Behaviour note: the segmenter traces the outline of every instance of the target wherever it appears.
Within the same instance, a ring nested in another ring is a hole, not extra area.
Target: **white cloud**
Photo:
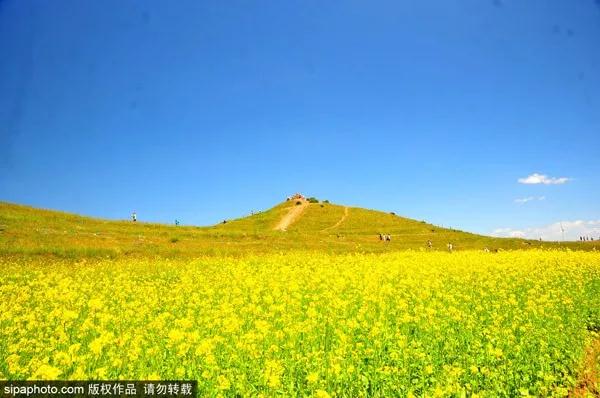
[[[542,201],[546,199],[545,196],[541,196],[537,197],[529,196],[531,197],[519,198],[514,200],[515,203],[520,204],[524,204],[531,201]]]
[[[563,184],[571,180],[571,178],[563,177],[548,177],[547,175],[536,173],[534,173],[524,178],[518,178],[518,182],[522,184],[535,184],[554,185]]]
[[[544,196],[529,196],[525,198],[523,198],[515,199],[515,203],[517,203],[521,205],[527,203],[527,202],[531,202],[535,200],[546,200],[546,197]]]
[[[508,228],[497,228],[499,229],[495,229],[492,233],[492,236],[505,237],[519,238],[523,238],[525,234],[525,232],[524,231]]]
[[[514,202],[519,204],[523,204],[534,200],[536,198],[529,196],[531,197],[521,198],[515,199]]]
[[[547,241],[557,241],[562,240],[562,234],[561,225],[564,230],[565,240],[579,240],[580,236],[592,237],[596,240],[600,240],[600,220],[592,220],[588,221],[580,220],[574,221],[566,221],[558,222],[548,225],[539,227],[517,228],[500,228],[496,229],[492,232],[492,236],[503,237],[515,237],[533,239],[537,239],[541,238]]]

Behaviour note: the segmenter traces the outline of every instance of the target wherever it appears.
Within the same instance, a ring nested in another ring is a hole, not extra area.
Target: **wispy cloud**
[[[491,235],[493,236],[500,237],[511,237],[524,238],[525,236],[525,232],[521,230],[509,228],[498,228],[493,231]]]
[[[538,227],[516,228],[501,228],[495,229],[492,233],[493,236],[504,237],[513,237],[533,239],[537,239],[541,238],[548,241],[557,241],[562,240],[562,230],[564,229],[565,240],[579,240],[580,236],[592,237],[596,240],[600,240],[600,220],[577,220],[575,221],[566,221],[558,222],[544,226]]]
[[[563,184],[571,180],[571,178],[565,177],[548,177],[547,175],[536,173],[534,173],[524,178],[518,178],[518,182],[522,184],[527,184],[532,185],[537,184],[552,185],[556,185]]]
[[[523,198],[518,198],[514,200],[515,203],[520,204],[524,204],[528,202],[535,201],[542,201],[546,199],[546,197],[544,196],[539,196],[537,197],[531,196]]]

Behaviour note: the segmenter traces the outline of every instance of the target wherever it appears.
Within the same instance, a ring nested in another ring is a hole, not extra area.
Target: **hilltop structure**
[[[295,194],[286,198],[286,201],[295,200],[306,200],[306,197],[300,193],[295,193]]]

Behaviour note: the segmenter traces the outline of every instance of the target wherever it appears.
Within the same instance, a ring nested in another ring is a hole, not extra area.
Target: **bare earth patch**
[[[587,348],[584,364],[584,368],[579,378],[578,384],[569,395],[569,397],[576,398],[600,397],[600,337],[597,337],[591,345]]]
[[[306,208],[310,204],[306,201],[302,201],[300,205],[296,205],[292,206],[287,214],[281,218],[281,219],[275,227],[274,230],[282,231],[286,231],[288,227],[300,217]]]

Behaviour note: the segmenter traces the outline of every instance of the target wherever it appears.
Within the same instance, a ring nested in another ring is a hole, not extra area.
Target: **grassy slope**
[[[262,213],[209,227],[173,226],[158,224],[103,220],[0,202],[0,254],[51,254],[63,257],[136,255],[145,256],[157,255],[171,257],[210,255],[239,255],[250,252],[257,253],[286,251],[292,249],[315,250],[330,252],[377,252],[424,248],[428,238],[433,241],[435,249],[443,250],[447,242],[452,242],[457,249],[480,249],[486,246],[492,248],[515,249],[540,246],[541,242],[532,242],[530,247],[521,239],[498,239],[441,228],[428,224],[386,213],[358,208],[349,208],[347,217],[339,226],[332,228],[344,215],[344,207],[331,204],[310,204],[300,219],[289,227],[288,232],[273,231],[274,226],[294,203],[284,202]],[[380,232],[393,235],[392,242],[384,244],[377,239]],[[594,241],[589,244],[571,243],[565,245],[572,248],[592,248]],[[543,242],[544,247],[556,245]]]

